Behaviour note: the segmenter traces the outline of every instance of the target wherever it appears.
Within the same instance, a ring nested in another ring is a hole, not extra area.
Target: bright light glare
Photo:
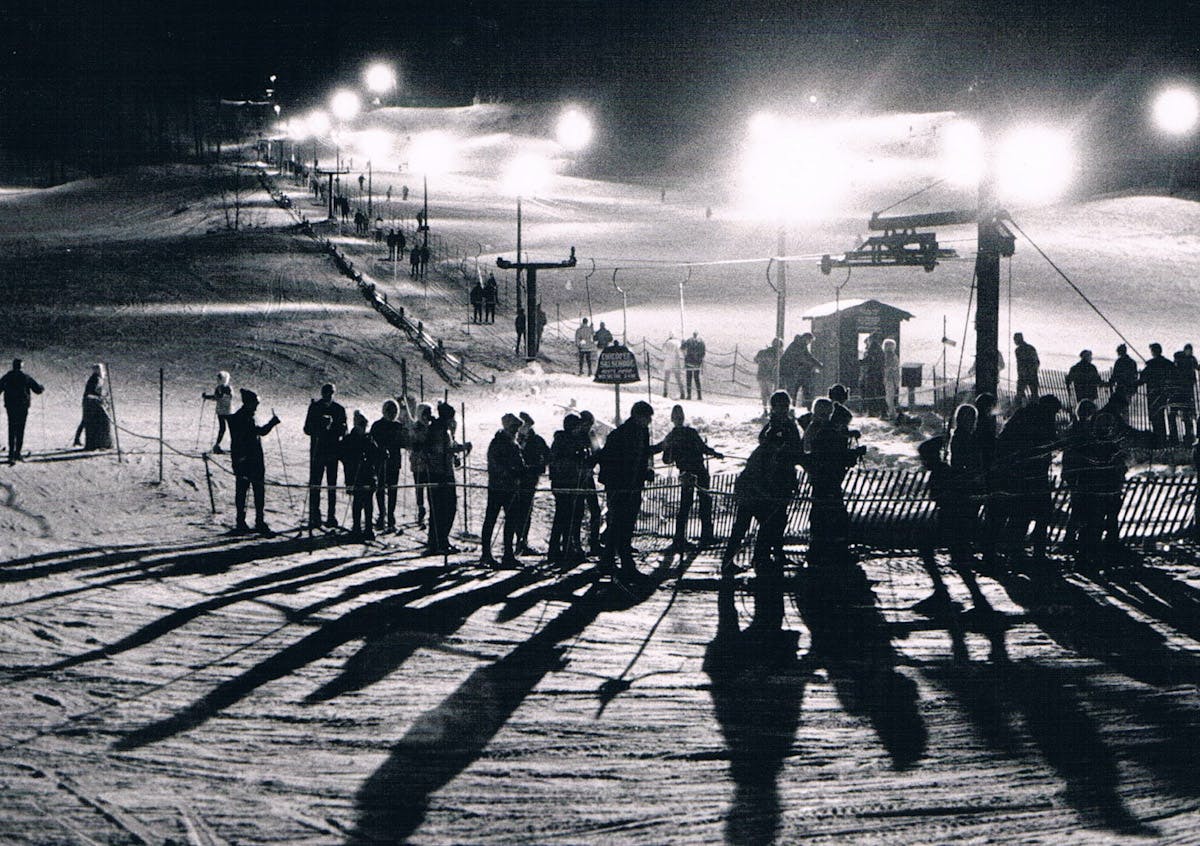
[[[456,141],[445,132],[425,132],[414,137],[408,151],[409,166],[413,171],[426,175],[442,174],[452,170],[456,159]]]
[[[286,127],[287,133],[292,140],[297,141],[305,139],[311,132],[308,121],[293,118],[287,121]]]
[[[760,113],[751,119],[749,135],[743,156],[742,179],[746,200],[754,214],[774,218],[811,217],[828,208],[842,195],[850,177],[848,161],[831,134],[821,131],[815,126]]]
[[[998,150],[996,172],[998,192],[1007,199],[1029,202],[1045,202],[1055,199],[1061,195],[1069,183],[1074,165],[1074,157],[1068,136],[1064,132],[1038,127],[1028,127],[1012,131],[1003,139]]]
[[[502,178],[505,191],[510,194],[524,197],[533,196],[542,191],[550,181],[552,171],[549,162],[542,156],[527,153],[516,156],[506,167]]]
[[[391,157],[393,150],[391,134],[385,130],[376,129],[359,132],[355,138],[355,145],[358,151],[374,164],[376,168],[380,167],[384,159]]]
[[[971,187],[977,186],[984,169],[984,153],[982,136],[978,126],[971,121],[955,120],[945,126],[942,135],[940,169],[945,179],[956,186]]]
[[[364,73],[364,79],[368,90],[376,94],[384,94],[396,87],[396,74],[391,66],[382,62],[378,62],[369,66]]]
[[[340,121],[348,121],[354,118],[359,113],[361,106],[359,97],[353,92],[346,90],[342,90],[335,93],[330,102],[330,107],[335,117]]]
[[[1179,135],[1191,131],[1200,117],[1200,102],[1194,92],[1183,88],[1173,88],[1162,91],[1156,98],[1153,107],[1154,120],[1160,129],[1171,134]]]
[[[575,152],[583,149],[590,143],[593,133],[592,121],[583,112],[576,108],[568,108],[560,117],[557,123],[556,134],[559,143],[569,151]]]
[[[318,110],[310,113],[307,119],[307,127],[310,134],[319,137],[324,136],[329,130],[331,125],[329,116],[326,112]]]

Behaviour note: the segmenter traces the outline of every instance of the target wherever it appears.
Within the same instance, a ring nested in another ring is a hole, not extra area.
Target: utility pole
[[[778,238],[777,251],[780,258],[777,291],[777,307],[775,337],[785,338],[786,298],[786,261],[782,259],[786,254],[786,224],[781,223],[778,232]]]
[[[538,350],[536,315],[537,305],[537,271],[541,269],[557,269],[570,268],[576,265],[575,247],[571,247],[569,259],[561,262],[539,263],[511,262],[501,257],[497,257],[497,266],[502,269],[515,269],[518,273],[525,270],[526,308],[526,361],[535,361]]]
[[[334,176],[340,174],[349,174],[348,170],[335,169],[333,170],[327,170],[315,168],[316,174],[328,176],[328,218],[332,220],[336,218],[334,207]]]
[[[990,169],[980,181],[977,229],[977,254],[975,272],[978,289],[978,302],[975,321],[976,328],[975,393],[987,392],[996,397],[999,378],[999,337],[1001,240]]]

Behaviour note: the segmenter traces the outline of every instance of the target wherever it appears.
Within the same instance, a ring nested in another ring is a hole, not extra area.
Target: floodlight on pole
[[[995,174],[998,194],[1004,199],[1029,202],[1049,202],[1061,196],[1069,184],[1075,165],[1075,158],[1069,135],[1063,131],[1037,126],[1028,126],[1011,130],[1001,139],[997,149]]]
[[[330,100],[330,108],[335,118],[340,121],[350,121],[358,115],[361,109],[361,102],[359,96],[351,91],[343,89],[335,93]]]
[[[364,81],[368,90],[376,96],[376,103],[379,97],[395,89],[397,82],[396,73],[390,64],[383,62],[377,62],[368,66],[364,72]]]
[[[588,146],[593,136],[593,127],[591,119],[582,111],[576,107],[569,107],[560,116],[556,125],[556,136],[559,143],[563,148],[571,152],[578,152]]]
[[[1162,90],[1155,98],[1153,104],[1153,117],[1158,128],[1171,135],[1183,135],[1192,131],[1200,118],[1200,99],[1194,91],[1181,87],[1173,87]]]

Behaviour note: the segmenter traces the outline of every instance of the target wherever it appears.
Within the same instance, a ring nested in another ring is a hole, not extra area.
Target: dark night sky
[[[1093,102],[1108,110],[1144,97],[1146,83],[1164,75],[1196,72],[1200,15],[1178,0],[1069,3],[928,0],[920,3],[669,0],[529,0],[525,2],[370,0],[191,0],[17,0],[0,8],[0,70],[9,144],[17,120],[35,133],[41,125],[61,127],[66,111],[101,138],[106,104],[114,98],[167,99],[195,95],[258,96],[271,73],[279,74],[278,97],[286,105],[304,108],[322,102],[337,84],[354,83],[366,58],[394,58],[414,101],[468,102],[475,92],[508,100],[575,97],[594,103],[618,131],[666,146],[765,105],[793,103],[815,90],[837,110],[927,110],[973,106],[965,91],[973,81],[1000,95],[1000,108],[1086,111]]]

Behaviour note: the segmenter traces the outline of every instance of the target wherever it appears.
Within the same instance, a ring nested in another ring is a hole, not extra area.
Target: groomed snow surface
[[[784,629],[798,634],[794,661],[775,639],[736,634],[776,606],[744,579],[719,603],[715,552],[669,556],[662,538],[640,538],[642,566],[661,586],[641,596],[596,587],[592,563],[565,572],[480,570],[470,536],[449,560],[422,558],[410,492],[400,499],[405,531],[366,545],[338,533],[294,533],[305,507],[297,489],[270,487],[267,516],[278,538],[234,538],[227,455],[210,462],[217,515],[211,514],[202,452],[215,436],[212,404],[200,402],[222,368],[284,421],[264,443],[269,480],[298,484],[306,473],[305,405],[325,380],[337,383],[341,402],[376,419],[381,402],[399,390],[403,360],[412,390],[440,399],[445,385],[246,172],[173,166],[0,197],[5,313],[0,356],[20,355],[47,392],[34,400],[25,442],[35,455],[0,474],[0,839],[7,843],[688,843],[1193,842],[1198,821],[1200,575],[1193,546],[1179,542],[1145,551],[1145,567],[1081,576],[1063,559],[1032,575],[978,577],[981,594],[995,614],[919,616],[910,609],[932,586],[917,558],[865,554],[855,571],[834,577],[796,570],[779,595]],[[611,275],[628,292],[630,341],[679,333],[679,261],[765,260],[696,267],[685,287],[685,331],[699,330],[713,350],[752,353],[771,339],[775,298],[764,277],[777,226],[748,217],[713,177],[664,179],[665,187],[582,180],[566,161],[544,194],[524,200],[522,247],[539,260],[560,260],[575,245],[579,267],[540,274],[547,311],[570,325],[548,327],[544,360],[527,367],[512,348],[511,291],[492,326],[469,326],[462,271],[515,253],[514,203],[495,178],[513,151],[537,148],[541,117],[493,106],[469,110],[381,110],[365,128],[396,132],[391,163],[374,165],[375,192],[394,188],[385,216],[411,225],[420,197],[420,178],[399,171],[407,136],[435,129],[456,133],[465,163],[430,182],[430,224],[454,256],[423,284],[393,270],[379,246],[326,229],[382,291],[496,384],[448,391],[463,406],[477,466],[503,412],[529,410],[547,439],[571,406],[612,420],[613,391],[577,377],[568,331],[587,306],[619,334],[623,322]],[[1158,339],[1169,352],[1192,339],[1200,219],[1192,201],[1138,195],[1014,212],[1021,225],[1139,347]],[[1021,239],[1012,266],[1011,327],[1039,347],[1044,365],[1063,368],[1087,345],[1102,364],[1119,340]],[[904,326],[905,360],[935,361],[946,314],[952,336],[964,328],[972,262],[958,260],[935,270],[854,271],[841,296],[879,299],[917,315]],[[908,115],[863,133],[897,164],[860,178],[853,207],[789,229],[789,253],[840,252],[865,233],[866,214],[912,188],[893,179],[925,152]],[[681,405],[735,471],[753,443],[757,398],[715,394]],[[124,459],[69,448],[91,362],[109,364]],[[812,260],[789,264],[789,334],[807,329],[798,316],[835,294]],[[863,434],[878,464],[909,460],[920,432],[898,434],[869,422]],[[310,220],[322,217],[308,190],[278,181]],[[163,482],[158,484],[159,368],[165,380]],[[942,560],[943,572],[960,607],[979,603]],[[654,384],[655,432],[665,433],[670,404]],[[533,535],[544,548],[550,504],[540,501]],[[479,532],[484,496],[472,492],[468,528]],[[646,395],[644,383],[622,390],[622,408]],[[943,234],[968,254],[971,232]],[[242,230],[226,228],[236,194]]]

